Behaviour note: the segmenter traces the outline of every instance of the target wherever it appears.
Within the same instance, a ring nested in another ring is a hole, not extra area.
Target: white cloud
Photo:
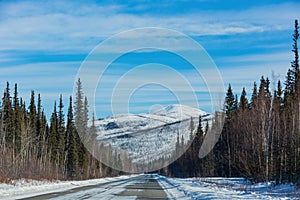
[[[231,63],[234,61],[236,63],[247,63],[251,62],[268,63],[273,63],[284,62],[287,64],[292,60],[293,56],[292,52],[272,52],[274,53],[256,54],[244,55],[234,56],[230,56],[226,57],[218,58],[218,61],[222,62],[226,62]]]
[[[133,28],[146,27],[152,26],[170,28],[183,32],[189,35],[220,35],[255,32],[259,32],[267,30],[275,30],[290,29],[292,24],[291,19],[297,18],[300,4],[280,4],[254,8],[242,11],[201,11],[194,13],[182,15],[166,16],[158,16],[127,14],[121,11],[126,8],[117,5],[109,6],[101,6],[94,4],[79,4],[63,3],[57,2],[44,4],[33,2],[18,2],[13,4],[2,3],[0,27],[1,30],[0,35],[1,49],[43,49],[56,51],[63,50],[81,50],[85,51],[94,47],[96,43],[103,39],[119,32]]]

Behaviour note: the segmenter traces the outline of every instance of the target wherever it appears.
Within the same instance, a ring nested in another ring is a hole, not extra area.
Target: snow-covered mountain
[[[188,143],[191,131],[191,124],[193,124],[193,132],[195,132],[198,126],[198,122],[199,116],[202,116],[203,124],[212,119],[212,115],[209,114],[196,108],[183,105],[176,104],[174,105],[170,105],[161,109],[153,111],[154,112],[143,114],[121,114],[106,118],[95,122],[98,132],[98,140],[106,145],[110,144],[115,149],[124,150],[132,161],[136,163],[147,163],[161,158],[170,156],[175,150],[175,145],[178,137],[183,138],[186,144]],[[191,118],[193,119],[193,123],[191,123]]]

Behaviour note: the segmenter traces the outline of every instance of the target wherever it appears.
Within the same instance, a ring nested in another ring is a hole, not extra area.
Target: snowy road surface
[[[142,174],[138,175],[133,175],[110,178],[94,179],[82,181],[68,181],[46,182],[29,180],[16,182],[14,185],[0,184],[0,199],[10,200],[11,199],[41,200],[48,199],[64,200],[75,199],[122,199],[126,200],[135,199],[178,199],[182,200],[189,199],[300,199],[300,193],[296,190],[294,186],[288,184],[277,186],[272,186],[263,183],[259,184],[252,184],[241,178],[189,178],[185,179],[175,178],[168,178],[155,174]]]
[[[64,191],[53,192],[46,194],[39,195],[26,198],[20,198],[18,199],[35,200],[54,199],[58,200],[81,199],[128,199],[168,199],[168,197],[164,190],[157,181],[157,177],[153,175],[138,175],[140,176],[129,177],[129,178],[113,180],[109,182],[79,187]]]

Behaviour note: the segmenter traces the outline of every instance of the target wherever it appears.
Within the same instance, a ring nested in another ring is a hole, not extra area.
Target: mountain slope
[[[170,157],[175,150],[175,145],[178,137],[183,138],[186,144],[188,144],[191,131],[195,132],[198,126],[198,119],[201,114],[203,122],[210,121],[213,116],[205,112],[198,109],[183,105],[175,104],[177,105],[171,105],[151,113],[134,115],[135,114],[127,114],[117,115],[96,121],[96,125],[98,130],[98,140],[106,145],[111,145],[113,149],[124,150],[132,161],[139,164],[146,164],[159,159]],[[191,124],[193,124],[193,128],[191,129]],[[193,123],[190,122],[192,118]]]

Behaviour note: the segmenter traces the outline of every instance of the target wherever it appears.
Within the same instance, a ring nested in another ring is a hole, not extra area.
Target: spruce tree
[[[251,108],[256,108],[257,106],[258,95],[257,86],[256,82],[254,82],[253,91],[251,99]]]
[[[42,109],[41,114],[41,122],[40,129],[41,137],[40,135],[41,150],[40,148],[41,155],[40,162],[44,163],[46,160],[46,158],[49,158],[48,149],[47,138],[49,134],[49,127],[47,123],[46,115],[45,114],[44,109]],[[44,164],[45,168],[48,168],[45,166]]]
[[[41,98],[40,93],[38,94],[37,107],[36,124],[36,138],[37,138],[36,140],[37,152],[38,150],[37,155],[39,157],[41,157],[42,145],[42,140],[43,138],[41,129],[42,123],[42,117]]]
[[[240,99],[240,101],[239,108],[244,111],[247,107],[248,109],[248,100],[247,100],[245,88],[243,88],[242,93]]]
[[[89,144],[92,148],[92,154],[89,154],[90,166],[91,171],[90,172],[90,176],[91,174],[94,178],[95,177],[96,171],[96,169],[100,167],[99,164],[98,160],[95,160],[97,159],[93,157],[96,155],[100,155],[98,154],[99,148],[97,138],[97,129],[95,123],[95,117],[93,112],[92,118],[92,122],[91,126],[89,130]]]
[[[234,107],[236,107],[236,103],[235,98],[232,91],[231,85],[229,83],[228,89],[226,94],[225,103],[225,111],[227,119],[231,119],[236,108]]]
[[[267,76],[265,83],[265,96],[267,97],[271,97],[270,86],[270,81],[268,77]]]
[[[190,117],[190,129],[189,142],[191,143],[193,141],[194,135],[194,122],[192,117]]]
[[[64,158],[65,140],[65,122],[63,109],[64,107],[63,102],[62,95],[60,95],[59,103],[58,108],[59,108],[58,115],[58,126],[59,144],[58,148],[59,156],[59,160],[60,166],[63,166],[64,162]]]
[[[4,148],[4,149],[8,146],[12,146],[13,141],[14,137],[14,116],[11,99],[9,83],[7,81],[7,85],[3,96],[2,103],[3,110],[2,113],[2,131],[3,136],[2,137]]]
[[[65,165],[65,171],[68,178],[75,178],[77,168],[77,164],[78,160],[77,161],[76,141],[76,130],[74,122],[72,104],[72,96],[70,96],[70,102],[68,110],[67,119],[67,124],[65,142],[65,160],[66,158]]]
[[[281,82],[282,81],[278,80],[277,85],[276,95],[278,98],[282,98],[283,92]]]
[[[79,133],[80,134],[84,134],[85,129],[84,124],[85,126],[84,118],[85,114],[84,113],[84,102],[83,97],[84,99],[82,88],[82,83],[80,79],[80,77],[76,83],[76,91],[74,105],[74,113],[75,123],[77,130]]]
[[[177,156],[181,153],[180,150],[180,141],[179,132],[177,132],[177,138],[175,146],[175,156]]]
[[[55,163],[57,164],[58,160],[58,155],[59,151],[58,147],[60,143],[59,139],[58,126],[58,120],[56,108],[56,103],[55,101],[54,106],[53,113],[52,113],[50,121],[50,128],[48,140],[48,144],[50,149],[51,155],[51,160]]]
[[[21,146],[21,131],[22,133],[21,126],[21,115],[22,115],[19,101],[18,94],[17,84],[15,84],[14,93],[13,101],[14,117],[14,144],[15,152],[18,153],[20,152]]]
[[[197,131],[195,137],[195,145],[197,149],[196,150],[196,154],[198,154],[199,150],[204,138],[203,139],[204,135],[202,125],[202,119],[201,114],[199,117]]]
[[[200,176],[203,172],[204,168],[203,163],[203,161],[201,162],[198,156],[200,149],[200,148],[202,144],[204,139],[204,135],[202,125],[202,118],[200,115],[199,117],[197,131],[195,137],[193,146],[193,159],[195,160],[194,164],[195,170],[195,174],[196,176]]]
[[[17,84],[15,84],[14,91],[13,103],[13,107],[15,110],[18,109],[19,105],[18,90]]]
[[[287,76],[286,74],[285,87],[285,96],[287,96],[291,94],[294,90],[294,83],[292,75],[293,73],[291,69],[288,69]]]
[[[266,86],[266,81],[263,75],[260,80],[260,82],[258,96],[260,100],[265,97],[265,96],[266,88],[265,90]]]
[[[86,97],[84,100],[84,95],[82,89],[82,83],[80,79],[81,78],[79,78],[76,84],[76,90],[74,106],[74,113],[75,123],[77,131],[76,140],[78,147],[77,145],[78,159],[78,164],[81,169],[81,174],[87,166],[87,151],[84,146],[84,143],[87,142],[88,134],[88,129],[87,125],[88,121],[88,102]]]
[[[295,88],[297,88],[297,84],[299,79],[299,60],[298,45],[299,33],[299,29],[298,20],[295,20],[295,28],[293,36],[293,47],[292,51],[294,54],[294,59],[291,63],[292,71],[292,76]]]
[[[86,134],[88,131],[88,120],[89,122],[88,109],[89,107],[87,98],[85,95],[84,101],[83,116],[83,124]]]
[[[37,127],[36,128],[37,120],[37,114],[35,102],[35,94],[33,90],[32,89],[31,94],[29,109],[29,120],[30,126],[29,124],[30,128],[30,137],[36,137],[36,133]]]

